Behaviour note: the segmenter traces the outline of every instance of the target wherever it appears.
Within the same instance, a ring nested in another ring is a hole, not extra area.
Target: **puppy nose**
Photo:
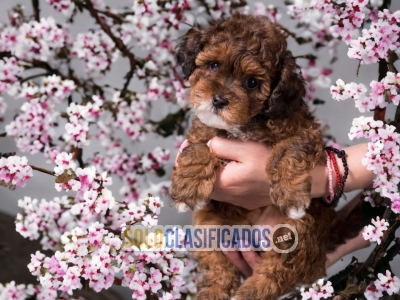
[[[214,107],[218,109],[221,109],[227,105],[228,105],[229,101],[224,97],[220,95],[215,95],[213,96],[213,100],[212,102]]]

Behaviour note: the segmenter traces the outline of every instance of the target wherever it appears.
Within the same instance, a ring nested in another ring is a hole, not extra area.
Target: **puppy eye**
[[[209,67],[211,71],[216,69],[220,67],[220,64],[217,62],[211,62],[210,64],[209,62]]]
[[[259,81],[255,78],[251,77],[247,79],[245,85],[246,83],[246,88],[250,89],[254,89],[259,85]]]

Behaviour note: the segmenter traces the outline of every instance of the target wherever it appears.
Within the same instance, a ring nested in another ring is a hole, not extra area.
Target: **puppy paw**
[[[290,208],[287,213],[287,216],[292,219],[300,219],[305,216],[305,212],[304,208]]]
[[[176,203],[175,206],[178,212],[180,212],[180,213],[188,211],[190,209],[189,206],[182,202],[178,202],[180,203]]]
[[[311,202],[311,199],[308,193],[294,192],[294,191],[289,193],[280,189],[271,189],[271,197],[273,204],[279,208],[283,214],[292,219],[300,219],[304,217],[306,210],[309,206]]]
[[[210,151],[206,144],[191,144],[183,150],[177,161],[177,165],[174,169],[172,175],[171,192],[171,196],[177,204],[178,210],[183,210],[186,208],[180,203],[184,203],[192,210],[203,206],[208,203],[213,187],[217,170],[219,166],[219,160]]]

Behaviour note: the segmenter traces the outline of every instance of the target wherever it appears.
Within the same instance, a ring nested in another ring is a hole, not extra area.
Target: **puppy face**
[[[202,30],[190,30],[183,38],[182,43],[178,46],[177,59],[182,68],[185,79],[189,79],[191,87],[190,102],[194,107],[200,120],[208,126],[228,130],[246,124],[253,117],[259,114],[263,114],[269,118],[284,118],[288,116],[299,108],[305,92],[303,83],[297,72],[298,68],[290,52],[286,50],[287,44],[285,38],[274,25],[269,22],[267,18],[235,14],[232,18],[219,21]]]

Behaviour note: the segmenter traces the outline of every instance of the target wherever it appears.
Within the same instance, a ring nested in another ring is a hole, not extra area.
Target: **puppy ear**
[[[203,49],[204,45],[201,40],[202,38],[201,32],[196,30],[192,28],[182,37],[180,38],[180,42],[176,48],[176,57],[178,65],[182,67],[183,77],[186,81],[196,68],[195,61],[197,54]]]
[[[268,118],[273,119],[283,119],[289,117],[301,107],[306,92],[300,69],[296,64],[295,60],[290,51],[286,51],[280,58],[280,71],[281,69],[280,77],[270,97],[267,110],[265,112]]]

